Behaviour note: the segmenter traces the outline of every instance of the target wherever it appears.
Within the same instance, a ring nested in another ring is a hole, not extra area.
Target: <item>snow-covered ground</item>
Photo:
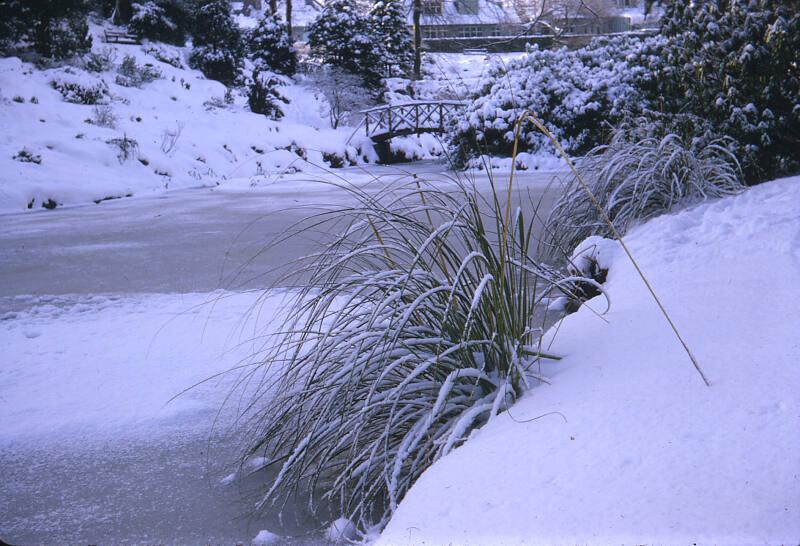
[[[591,302],[551,332],[551,350],[566,357],[543,370],[553,383],[534,388],[508,412],[481,429],[463,446],[428,470],[407,495],[378,543],[384,545],[427,544],[796,544],[800,529],[800,313],[800,176],[767,183],[740,195],[656,219],[630,232],[627,242],[712,384],[706,388],[620,248],[601,258],[610,265],[607,286],[612,308],[603,321],[590,310]]]
[[[332,155],[353,162],[376,159],[371,143],[351,126],[332,130],[327,115],[327,103],[301,76],[279,89],[291,102],[282,106],[285,116],[277,122],[249,111],[246,96],[237,90],[232,93],[233,104],[224,103],[225,87],[217,81],[205,79],[199,71],[186,68],[189,49],[156,44],[132,45],[103,44],[101,27],[93,25],[94,53],[108,53],[115,66],[98,74],[73,65],[42,70],[17,58],[0,58],[0,195],[0,212],[40,208],[47,203],[58,206],[132,195],[146,195],[172,188],[212,186],[229,179],[287,172],[314,170],[314,165],[325,166]],[[151,64],[162,76],[137,88],[116,84],[117,69],[127,54],[135,58],[137,65]],[[102,104],[95,106],[68,102],[52,85],[53,80],[103,88]],[[108,112],[114,127],[98,126],[97,108]],[[126,159],[120,151],[119,138],[136,141]],[[156,58],[174,59],[180,69]]]

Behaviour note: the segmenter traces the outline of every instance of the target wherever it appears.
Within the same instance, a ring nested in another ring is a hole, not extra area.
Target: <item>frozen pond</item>
[[[266,242],[315,210],[314,204],[347,203],[347,194],[328,185],[313,184],[299,177],[252,189],[235,187],[171,192],[165,194],[48,211],[0,216],[0,448],[0,539],[12,544],[248,544],[261,528],[286,536],[284,544],[321,544],[319,524],[299,507],[287,507],[281,523],[276,512],[252,515],[256,487],[271,476],[259,475],[241,480],[224,480],[233,470],[241,439],[231,432],[236,407],[217,413],[234,380],[226,375],[167,403],[175,395],[197,382],[248,360],[258,349],[251,340],[280,319],[281,289],[270,269],[316,249],[312,233],[262,252]],[[543,198],[542,211],[550,208],[554,193],[546,189],[553,173],[520,173],[515,182],[521,204]],[[336,171],[369,191],[393,184],[399,171],[394,167],[373,167],[368,174],[354,168]],[[442,164],[423,163],[401,168],[446,182]],[[488,181],[478,175],[476,185],[488,191]],[[258,299],[265,287],[274,287],[266,298]]]

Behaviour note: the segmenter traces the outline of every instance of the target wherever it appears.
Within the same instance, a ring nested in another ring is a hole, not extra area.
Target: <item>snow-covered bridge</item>
[[[413,134],[430,133],[444,133],[448,118],[465,107],[466,103],[462,101],[427,101],[425,102],[411,102],[375,107],[362,112],[365,116],[364,122],[367,136],[376,142],[384,142],[394,137]]]

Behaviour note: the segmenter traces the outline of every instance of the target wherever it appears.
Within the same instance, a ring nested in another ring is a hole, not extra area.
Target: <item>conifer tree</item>
[[[259,22],[256,28],[249,32],[247,43],[249,53],[256,65],[256,69],[273,71],[288,75],[292,75],[296,72],[297,66],[296,52],[290,42],[287,26],[283,23],[278,15],[267,13]]]
[[[228,0],[202,0],[196,12],[193,36],[193,43],[194,47],[190,57],[190,66],[200,69],[208,77],[219,81],[227,85],[232,85],[236,81],[240,74],[242,62],[242,37],[238,26],[233,18]]]
[[[382,57],[382,64],[385,68],[384,75],[389,76],[407,73],[411,70],[414,58],[414,48],[411,34],[408,29],[403,0],[377,0],[370,13],[370,21],[374,39]]]
[[[351,73],[361,75],[367,87],[377,87],[380,82],[379,70],[381,61],[367,17],[360,13],[354,0],[332,0],[327,3],[317,19],[309,27],[309,44],[313,51],[324,63],[341,68]]]

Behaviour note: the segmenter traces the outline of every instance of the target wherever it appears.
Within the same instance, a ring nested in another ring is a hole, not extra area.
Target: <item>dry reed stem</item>
[[[531,120],[538,130],[548,137],[561,157],[566,161],[572,172],[581,185],[600,214],[604,222],[609,228],[614,237],[618,241],[665,318],[706,386],[711,385],[701,368],[696,358],[675,325],[669,314],[635,259],[622,237],[593,193],[561,146],[558,141],[533,112],[526,110],[518,121],[513,150],[512,163],[512,178],[516,156],[521,124],[527,119]]]

